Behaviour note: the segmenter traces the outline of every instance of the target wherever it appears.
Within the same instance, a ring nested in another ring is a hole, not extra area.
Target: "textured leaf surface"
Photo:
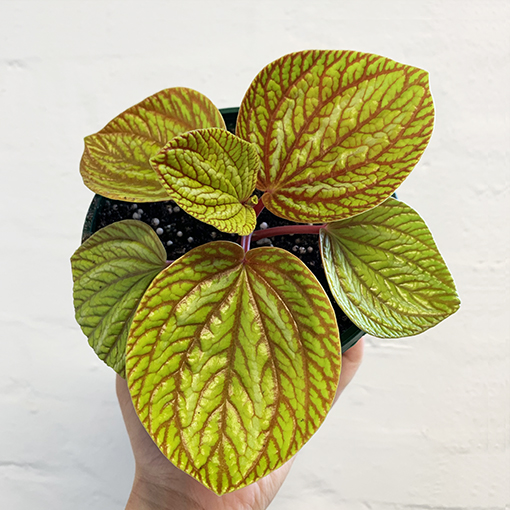
[[[222,129],[213,128],[190,132],[175,138],[160,151],[150,162],[159,175],[170,197],[188,213],[196,218],[213,226],[224,232],[247,235],[254,230],[256,223],[256,215],[252,206],[258,201],[256,196],[251,197],[254,190],[260,165],[260,159],[253,145]]]
[[[305,51],[284,56],[263,69],[252,83],[241,105],[237,126],[238,135],[258,146],[263,162],[263,168],[256,187],[266,192],[262,201],[274,214],[293,221],[321,223],[343,219],[370,209],[385,200],[403,181],[418,161],[432,134],[434,111],[426,72],[376,55],[347,51]]]
[[[168,196],[151,166],[149,160],[170,140],[178,135],[191,130],[212,127],[225,128],[224,122],[219,111],[208,98],[189,88],[170,88],[153,95],[125,111],[108,124],[98,133],[85,138],[85,150],[79,167],[85,183],[94,192],[109,198],[127,201],[150,202],[168,200]]]
[[[330,224],[325,229],[321,229],[320,240],[324,267],[333,295],[342,309],[359,328],[375,336],[384,337],[398,337],[415,335],[435,325],[456,311],[460,303],[451,274],[445,264],[426,225],[419,215],[406,204],[390,198],[378,207],[352,218]]]
[[[287,461],[310,437],[320,425],[329,409],[335,393],[340,369],[340,343],[334,312],[322,288],[304,264],[288,252],[275,248],[259,248],[244,254],[240,246],[226,241],[205,244],[189,252],[157,276],[144,296],[133,321],[127,348],[126,363],[127,380],[136,410],[142,422],[163,453],[177,466],[197,479],[218,494],[229,492],[258,480]]]
[[[126,342],[133,315],[143,294],[152,280],[166,266],[166,253],[156,234],[144,223],[132,220],[125,220],[108,226],[96,233],[84,242],[71,258],[74,284],[73,290],[76,319],[95,351],[102,360],[120,374],[124,375]]]

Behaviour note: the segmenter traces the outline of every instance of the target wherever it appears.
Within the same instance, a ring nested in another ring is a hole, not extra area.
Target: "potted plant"
[[[222,115],[204,95],[187,88],[165,89],[123,112],[95,135],[87,136],[80,170],[86,185],[101,196],[134,204],[129,211],[135,217],[108,225],[88,238],[72,257],[76,318],[99,357],[126,379],[137,414],[157,446],[177,466],[218,494],[228,493],[262,478],[292,457],[321,425],[332,403],[341,368],[341,343],[337,317],[327,291],[359,330],[383,338],[415,335],[433,326],[455,312],[460,304],[451,276],[424,221],[411,207],[391,197],[419,160],[432,134],[434,110],[426,72],[376,55],[347,51],[304,51],[287,55],[266,66],[253,80],[241,104],[234,134],[227,130]],[[182,214],[198,227],[197,238],[178,229],[163,245],[160,239],[166,232],[153,217],[152,227],[141,221],[137,204],[170,201],[170,212]],[[324,268],[308,266],[300,259],[314,251],[296,239],[314,235]],[[280,222],[275,226],[260,221],[263,213]],[[267,245],[285,238],[290,249]],[[311,269],[325,274],[322,286]],[[198,244],[189,250],[178,239]]]

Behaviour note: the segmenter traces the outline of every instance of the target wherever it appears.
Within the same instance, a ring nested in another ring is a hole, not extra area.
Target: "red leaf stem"
[[[258,203],[254,206],[254,210],[256,214],[257,218],[258,217],[264,208],[264,205],[261,199],[259,199]]]
[[[250,245],[253,233],[253,232],[249,234],[249,235],[241,237],[241,245],[245,253],[250,249]]]
[[[327,224],[322,224],[320,225],[290,225],[274,227],[255,231],[252,235],[252,240],[255,241],[260,239],[265,238],[281,235],[298,234],[319,234],[320,229],[325,228]]]

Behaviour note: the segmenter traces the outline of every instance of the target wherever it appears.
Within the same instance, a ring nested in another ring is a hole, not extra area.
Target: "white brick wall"
[[[271,507],[275,510],[326,510],[509,509],[510,501],[509,212],[509,119],[510,1],[382,0],[164,1],[0,1],[0,225],[2,242],[0,272],[0,507],[11,510],[124,509],[133,474],[133,460],[115,399],[113,373],[96,358],[73,319],[69,257],[79,243],[82,222],[92,194],[82,184],[77,170],[85,135],[95,132],[122,110],[164,87],[183,85],[202,91],[220,107],[238,105],[252,78],[264,65],[287,52],[309,48],[355,49],[377,53],[429,70],[437,114],[435,133],[422,161],[398,193],[427,220],[455,278],[463,303],[460,312],[427,334],[400,341],[368,340],[364,367],[316,436],[303,449],[288,481]]]

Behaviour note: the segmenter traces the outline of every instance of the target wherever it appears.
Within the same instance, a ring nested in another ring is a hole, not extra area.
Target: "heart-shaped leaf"
[[[170,197],[188,213],[198,219],[215,227],[224,232],[247,235],[254,230],[256,223],[256,215],[253,209],[258,200],[256,196],[252,196],[260,166],[260,160],[253,145],[222,129],[213,128],[189,132],[170,141],[151,161]]]
[[[404,180],[418,161],[432,134],[434,113],[427,72],[377,55],[347,51],[303,51],[282,57],[264,68],[252,83],[243,100],[238,117],[237,134],[258,146],[264,164],[256,187],[266,192],[262,199],[266,207],[275,214],[292,221],[318,223],[329,222],[349,217],[370,209],[385,200]]]
[[[155,278],[143,298],[133,321],[127,345],[126,374],[135,408],[141,421],[162,452],[177,466],[218,494],[229,492],[258,480],[290,459],[314,433],[325,418],[335,394],[340,370],[340,343],[334,311],[322,288],[307,267],[289,252],[275,248],[257,248],[245,254],[238,244],[221,241],[203,245],[187,253]]]
[[[126,342],[133,315],[143,294],[153,279],[166,265],[166,253],[159,239],[152,229],[142,222],[131,220],[124,220],[105,227],[87,239],[71,258],[74,286],[73,290],[76,319],[100,359],[121,375],[124,375]]]
[[[405,203],[390,198],[384,203],[369,211],[349,219],[329,224],[325,229],[321,229],[320,238],[323,263],[333,296],[349,318],[361,329],[372,335],[380,337],[400,337],[418,334],[435,325],[456,311],[460,303],[452,277],[434,242],[432,235],[421,217]]]
[[[149,97],[122,113],[108,124],[98,133],[85,138],[85,150],[79,167],[85,183],[94,192],[109,198],[127,201],[144,202],[164,201],[170,199],[148,161],[169,141],[176,136],[191,130],[212,127],[226,128],[219,111],[207,97],[191,89],[178,87],[163,90]]]

